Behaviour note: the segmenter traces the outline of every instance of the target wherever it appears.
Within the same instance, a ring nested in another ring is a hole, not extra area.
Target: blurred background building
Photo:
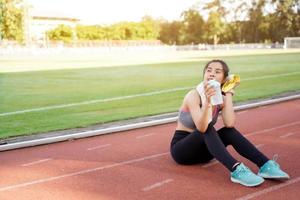
[[[26,3],[24,5],[24,16],[23,20],[24,35],[25,44],[28,44],[33,43],[38,44],[45,45],[48,39],[46,34],[47,32],[56,28],[60,25],[65,25],[71,27],[73,32],[72,33],[73,38],[76,40],[76,26],[77,26],[79,21],[81,21],[77,18],[71,17],[66,15],[66,14],[55,11],[39,11],[32,9],[32,6]]]

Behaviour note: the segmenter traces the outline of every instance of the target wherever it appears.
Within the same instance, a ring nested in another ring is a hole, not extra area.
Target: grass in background
[[[198,60],[172,63],[133,65],[118,67],[44,71],[0,74],[0,113],[10,112],[35,108],[94,100],[125,96],[175,88],[196,86],[202,78],[202,72],[204,64],[203,57]],[[177,91],[154,95],[84,105],[5,116],[0,116],[0,138],[17,136],[70,128],[83,127],[93,124],[98,124],[144,116],[177,111],[185,94],[190,89],[184,89]],[[225,61],[229,64],[231,72],[241,75],[241,85],[237,90],[234,98],[236,102],[268,97],[285,92],[300,90],[300,53],[288,53],[290,54],[257,55],[224,57]],[[246,80],[264,76],[275,75],[274,77],[255,80]],[[288,73],[293,73],[285,76],[280,75]]]

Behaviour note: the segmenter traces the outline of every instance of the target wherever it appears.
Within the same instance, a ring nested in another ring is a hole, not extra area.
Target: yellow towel
[[[240,76],[238,75],[233,74],[229,75],[227,79],[229,79],[223,84],[222,88],[222,91],[225,93],[236,87],[240,84]]]

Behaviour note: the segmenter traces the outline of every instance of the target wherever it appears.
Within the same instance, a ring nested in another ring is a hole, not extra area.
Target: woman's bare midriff
[[[191,133],[195,130],[185,127],[181,122],[177,121],[177,125],[176,130],[186,131],[190,133]]]

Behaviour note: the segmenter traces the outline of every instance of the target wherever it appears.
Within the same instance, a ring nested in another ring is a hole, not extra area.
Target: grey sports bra
[[[188,111],[180,110],[179,113],[178,120],[186,127],[195,130],[197,129],[195,124],[193,120],[190,112]],[[218,115],[221,110],[221,105],[216,105],[218,106],[214,108],[213,111],[212,121],[210,122],[213,126],[217,121]]]

